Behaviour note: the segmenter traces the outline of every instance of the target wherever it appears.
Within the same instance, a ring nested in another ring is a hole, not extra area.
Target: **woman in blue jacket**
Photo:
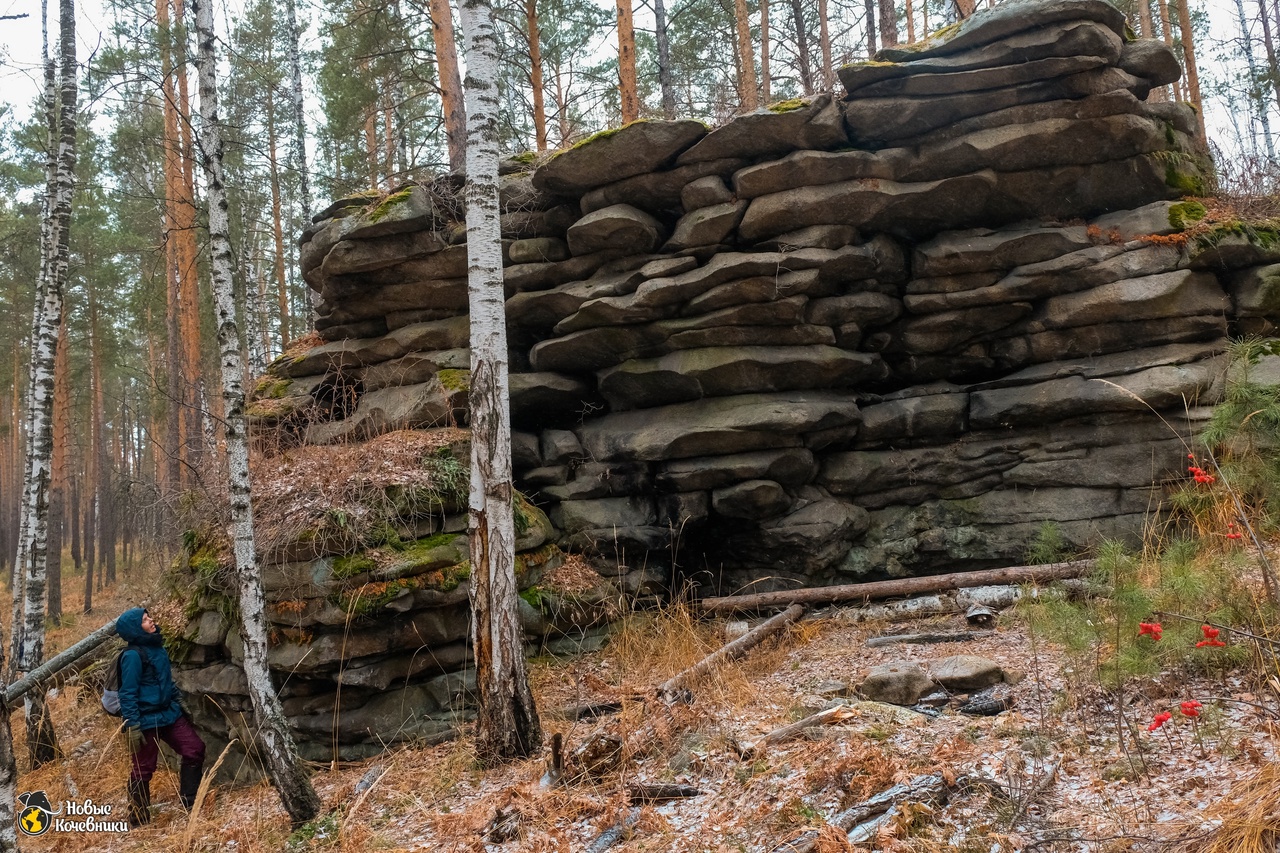
[[[170,661],[157,625],[144,608],[133,608],[122,614],[116,621],[117,634],[130,645],[121,656],[119,698],[128,748],[132,758],[128,789],[131,825],[141,825],[150,822],[150,781],[155,771],[159,752],[158,739],[167,742],[180,756],[180,798],[184,808],[192,808],[201,779],[205,755],[205,746],[180,705],[181,693],[173,681]]]

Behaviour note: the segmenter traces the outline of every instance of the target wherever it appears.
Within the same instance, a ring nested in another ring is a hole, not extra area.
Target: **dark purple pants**
[[[182,716],[173,724],[155,729],[145,730],[143,745],[132,758],[130,780],[150,780],[156,769],[159,752],[159,740],[163,740],[179,754],[183,766],[203,766],[205,755],[205,745],[186,716]]]

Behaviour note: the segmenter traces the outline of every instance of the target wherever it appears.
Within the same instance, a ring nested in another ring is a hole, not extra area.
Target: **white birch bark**
[[[523,650],[523,633],[518,616],[514,557],[513,488],[512,484],[507,349],[498,200],[498,38],[488,0],[461,0],[459,10],[464,37],[467,72],[464,84],[467,116],[466,190],[471,362],[470,400],[472,448],[469,531],[470,535],[472,632],[479,704],[476,745],[479,760],[486,765],[528,756],[541,747],[541,727],[527,679]]]
[[[1249,73],[1250,86],[1249,91],[1250,99],[1257,113],[1262,130],[1265,148],[1269,160],[1275,160],[1275,152],[1268,114],[1268,104],[1259,87],[1261,76],[1254,57],[1252,39],[1244,9],[1243,0],[1236,0],[1236,4],[1244,52]]]
[[[223,144],[218,115],[215,39],[211,0],[196,0],[197,64],[199,84],[201,125],[198,152],[205,178],[211,255],[211,275],[215,304],[225,418],[226,449],[233,546],[239,594],[240,627],[244,650],[244,668],[256,721],[260,747],[269,774],[293,823],[298,826],[319,814],[320,802],[300,761],[267,666],[267,633],[264,612],[264,595],[256,559],[251,496],[242,361],[233,285],[233,258],[229,237],[228,205],[223,176]]]

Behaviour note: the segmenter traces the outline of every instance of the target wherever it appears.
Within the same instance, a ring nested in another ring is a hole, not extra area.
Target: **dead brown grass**
[[[1206,838],[1197,838],[1193,846],[1184,847],[1188,852],[1203,853],[1275,853],[1280,839],[1280,762],[1269,761],[1260,765],[1252,777],[1233,787],[1228,797],[1214,805],[1204,817],[1222,823]]]

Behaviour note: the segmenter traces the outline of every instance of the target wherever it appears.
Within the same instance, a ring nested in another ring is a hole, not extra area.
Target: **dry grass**
[[[1184,849],[1198,853],[1275,853],[1280,839],[1280,762],[1268,761],[1260,766],[1252,777],[1232,788],[1228,797],[1216,804],[1205,816],[1209,820],[1220,821],[1220,825],[1206,839],[1200,838]]]

